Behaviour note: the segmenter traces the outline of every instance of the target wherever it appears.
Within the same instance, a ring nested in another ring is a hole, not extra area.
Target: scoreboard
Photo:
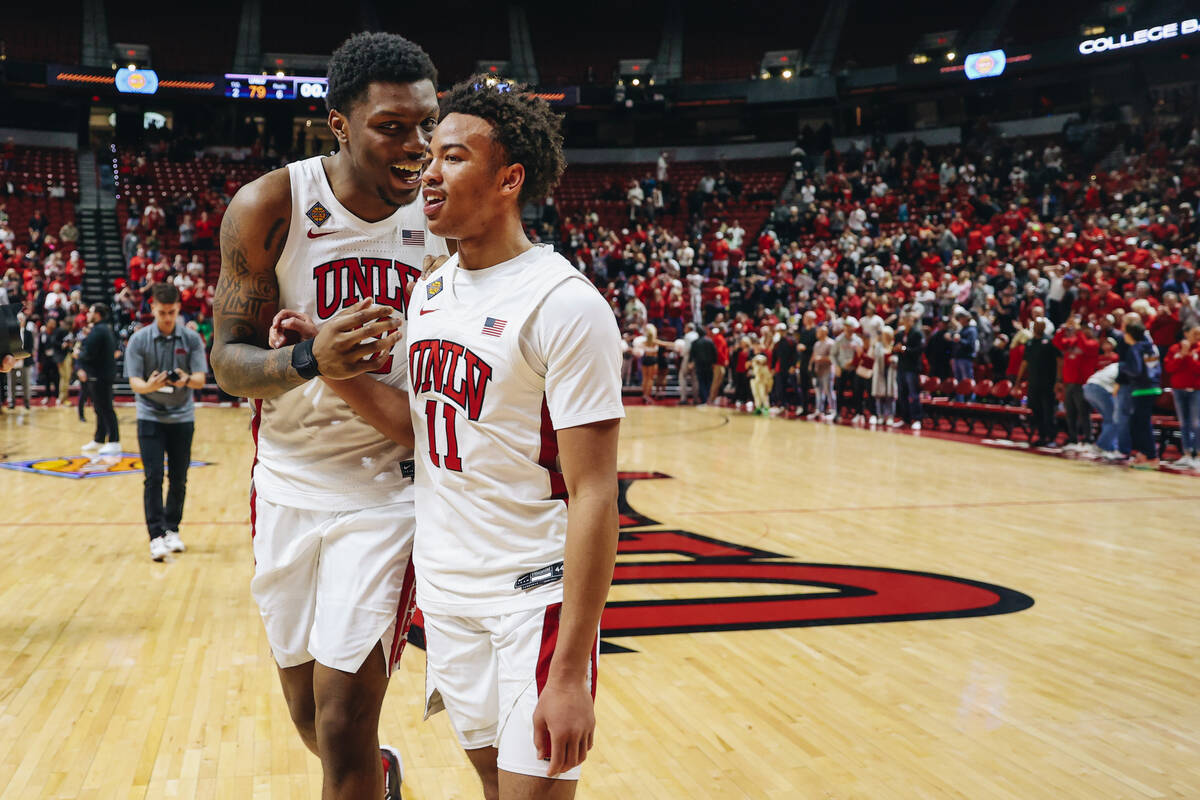
[[[323,77],[307,77],[228,73],[224,75],[225,83],[224,95],[228,98],[258,100],[294,100],[323,99],[327,93],[327,79]]]

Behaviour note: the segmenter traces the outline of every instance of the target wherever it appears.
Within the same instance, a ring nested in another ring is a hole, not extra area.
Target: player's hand
[[[317,327],[310,317],[304,313],[288,309],[282,309],[274,316],[269,330],[268,341],[269,346],[274,349],[297,344],[301,341],[315,338],[317,334]]]
[[[435,257],[431,255],[427,255],[423,257],[422,268],[422,279],[426,279],[436,270],[449,260],[449,256],[439,256]]]
[[[547,776],[553,777],[574,768],[584,761],[593,744],[595,721],[592,697],[583,680],[573,684],[548,681],[541,692],[533,717],[534,743],[539,758],[549,761]]]
[[[366,299],[341,312],[322,327],[314,338],[313,353],[322,376],[334,380],[345,380],[367,372],[377,367],[376,357],[390,352],[400,340],[399,323],[390,307],[376,304],[370,299]]]
[[[423,257],[421,279],[426,279],[449,259],[449,256],[437,256],[427,255]],[[405,288],[406,303],[415,287],[415,281],[410,281]]]
[[[0,359],[0,373],[6,373],[10,371],[15,367],[16,361],[12,355],[4,355],[2,359]]]

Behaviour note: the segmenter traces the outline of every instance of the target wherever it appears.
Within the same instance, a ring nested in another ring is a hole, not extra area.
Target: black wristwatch
[[[313,340],[309,339],[301,342],[293,347],[291,357],[291,363],[301,377],[307,381],[321,374],[316,360],[313,354]]]

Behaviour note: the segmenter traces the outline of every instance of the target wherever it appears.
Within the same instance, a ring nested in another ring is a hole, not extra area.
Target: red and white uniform
[[[556,634],[567,526],[566,487],[557,465],[557,430],[624,416],[621,398],[621,338],[611,309],[596,289],[562,257],[540,244],[507,262],[481,270],[462,270],[456,255],[416,287],[406,331],[417,467],[416,498],[418,531],[414,553],[418,599],[426,624],[430,708],[436,708],[439,694],[465,747],[498,746],[501,770],[544,775],[545,767],[532,750],[532,711],[545,676],[538,673],[539,660],[548,668]]]
[[[251,588],[260,608],[275,657],[283,668],[316,659],[327,666],[355,672],[377,641],[382,639],[390,668],[403,646],[413,580],[408,577],[413,525],[412,455],[361,419],[318,378],[276,397],[256,403],[252,427],[257,445],[252,490],[256,569]],[[323,168],[323,156],[290,164],[292,214],[285,246],[276,267],[281,307],[307,313],[320,327],[341,310],[368,296],[405,314],[405,286],[419,277],[423,256],[447,254],[444,241],[428,232],[419,201],[401,208],[384,220],[369,223],[348,212],[335,197]],[[406,385],[404,352],[399,348],[372,376],[397,387]]]

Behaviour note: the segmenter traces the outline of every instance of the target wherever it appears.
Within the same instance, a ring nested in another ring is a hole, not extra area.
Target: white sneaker
[[[80,448],[82,453],[94,453],[99,451],[102,446],[100,442],[90,441]]]
[[[903,427],[904,423],[902,420],[892,419],[888,424],[892,427]]]
[[[818,412],[814,412],[806,416],[808,420],[815,420],[819,419],[821,415]]]
[[[824,415],[824,420],[827,422],[833,422],[834,418],[835,415],[832,413],[828,413]]]
[[[186,547],[177,531],[171,530],[167,530],[162,538],[164,539],[171,552],[181,553],[186,551]]]
[[[876,426],[879,421],[877,415],[872,415],[869,419],[869,426]]]
[[[852,424],[859,424],[863,423],[865,418],[862,414],[856,414],[852,419]]]
[[[916,421],[912,423],[911,429],[915,431],[920,431],[922,428],[920,421]]]
[[[122,448],[120,442],[111,442],[101,446],[99,450],[99,454],[104,456],[119,455],[122,453]]]
[[[172,551],[166,540],[165,536],[152,538],[150,541],[150,553],[152,560],[159,562],[163,561],[167,555]]]

